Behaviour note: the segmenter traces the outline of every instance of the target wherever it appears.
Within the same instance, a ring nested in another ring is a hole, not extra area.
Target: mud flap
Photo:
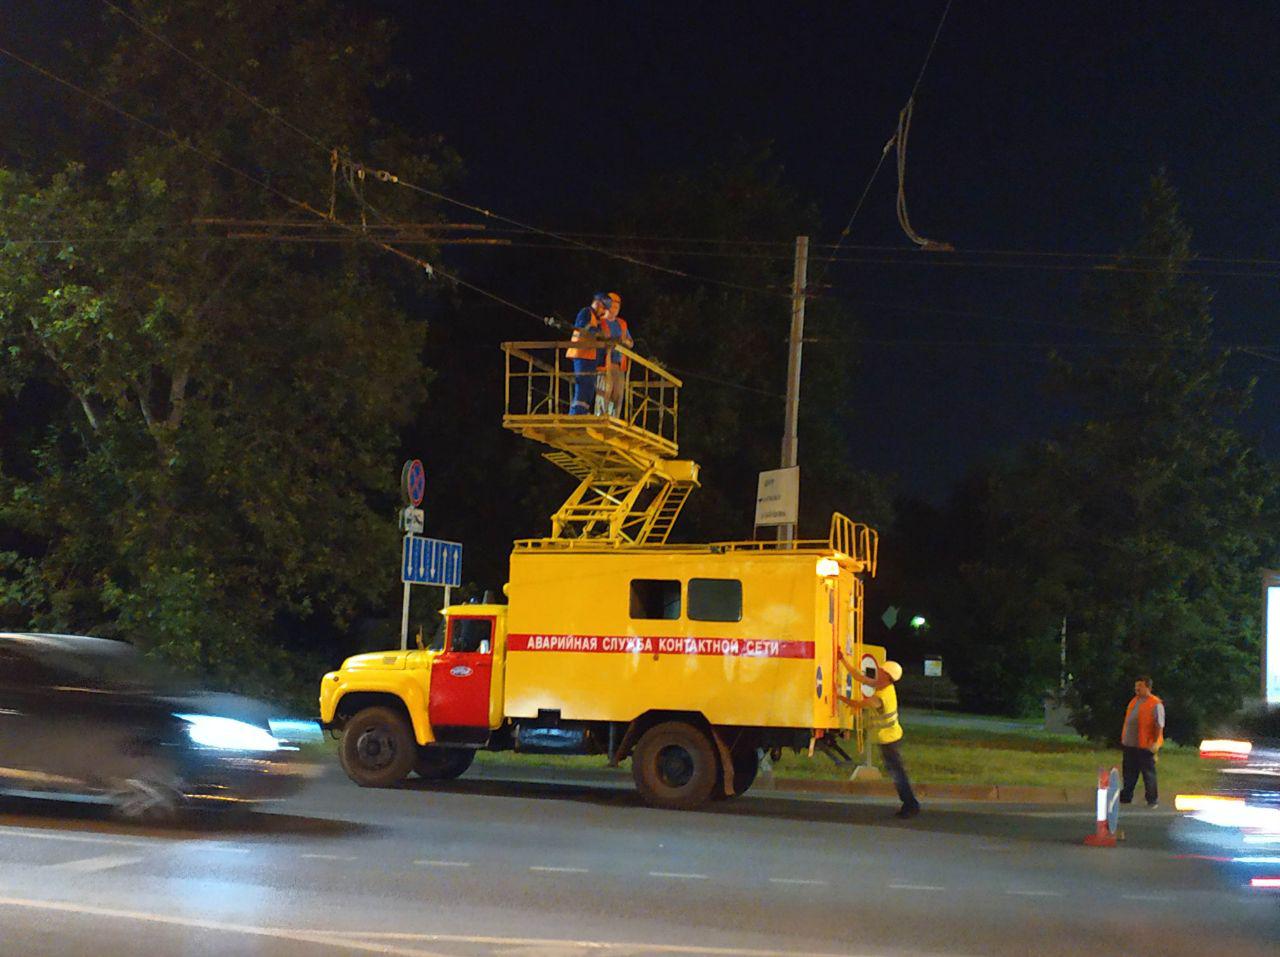
[[[724,741],[722,736],[714,726],[710,730],[719,755],[722,773],[724,793],[727,798],[734,795],[734,767],[730,750]]]

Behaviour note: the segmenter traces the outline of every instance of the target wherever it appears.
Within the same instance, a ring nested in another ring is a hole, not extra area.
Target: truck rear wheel
[[[443,781],[455,779],[465,772],[472,764],[476,753],[470,748],[455,748],[427,745],[418,748],[415,769],[419,777],[428,781]]]
[[[637,788],[646,802],[653,806],[671,809],[690,810],[702,806],[710,798],[719,774],[718,760],[711,742],[701,730],[683,722],[675,721],[654,725],[640,739],[632,755],[632,771]]]
[[[350,778],[362,787],[391,787],[402,781],[413,768],[417,757],[417,746],[406,720],[394,710],[381,706],[363,709],[346,723],[341,744],[341,763]]]

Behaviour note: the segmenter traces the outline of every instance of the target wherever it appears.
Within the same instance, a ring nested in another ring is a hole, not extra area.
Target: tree
[[[332,171],[327,153],[302,140],[241,90],[306,121],[322,143],[340,144],[429,183],[449,169],[453,158],[378,123],[368,97],[386,82],[387,24],[318,0],[209,4],[161,0],[133,4],[130,15],[239,89],[212,78],[133,25],[109,15],[110,41],[84,51],[86,86],[172,134],[166,137],[136,125],[108,126],[112,139],[53,170],[0,170],[0,341],[6,422],[0,528],[8,545],[0,606],[12,624],[122,635],[187,667],[213,676],[288,670],[283,650],[291,637],[304,649],[380,596],[396,534],[392,516],[396,433],[423,395],[422,324],[409,320],[400,299],[422,291],[371,246],[235,242],[200,226],[212,217],[290,224],[310,217],[277,191],[348,217],[365,214]],[[379,198],[384,214],[425,219],[431,214],[400,191]]]
[[[989,486],[989,536],[984,555],[963,570],[958,583],[973,614],[968,627],[1025,657],[1022,673],[1004,670],[1019,698],[1056,677],[1056,640],[1065,617],[1073,719],[1080,731],[1101,739],[1118,736],[1119,716],[1137,675],[1150,672],[1169,703],[1169,734],[1180,740],[1194,740],[1202,727],[1233,712],[1256,680],[1258,664],[1257,574],[1276,549],[1267,518],[1275,503],[1276,478],[1235,424],[1248,403],[1253,384],[1232,385],[1226,366],[1230,353],[1213,344],[1210,294],[1185,273],[1191,257],[1189,231],[1180,218],[1176,194],[1163,176],[1155,177],[1144,205],[1142,236],[1089,298],[1090,325],[1104,327],[1131,347],[1071,363],[1057,359],[1053,383],[1080,406],[1081,420],[1054,440],[1027,451],[995,474]],[[968,656],[977,659],[983,639],[971,636]],[[977,666],[969,682],[989,680]]]
[[[1170,733],[1181,740],[1193,740],[1205,723],[1230,715],[1256,680],[1259,659],[1257,605],[1257,569],[1275,553],[1265,518],[1276,492],[1275,471],[1262,461],[1235,424],[1249,402],[1254,382],[1232,386],[1225,371],[1229,353],[1213,346],[1210,293],[1184,273],[1191,256],[1190,232],[1180,218],[1175,192],[1162,174],[1154,178],[1143,209],[1144,234],[1096,298],[1095,312],[1117,333],[1151,342],[1151,350],[1075,364],[1060,363],[1060,385],[1079,400],[1088,420],[1062,443],[1054,466],[1067,480],[1076,505],[1069,527],[1080,566],[1087,570],[1068,646],[1077,727],[1093,735],[1116,735],[1117,709],[1130,694],[1134,675],[1150,671],[1170,703]]]

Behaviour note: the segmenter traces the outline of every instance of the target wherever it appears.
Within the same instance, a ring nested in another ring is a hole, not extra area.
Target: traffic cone
[[[1118,786],[1118,775],[1114,767],[1110,772],[1104,768],[1099,768],[1099,774],[1096,807],[1096,819],[1095,832],[1084,837],[1084,843],[1089,846],[1100,847],[1114,847],[1117,843],[1117,835],[1111,829],[1109,812],[1112,799],[1111,793],[1113,781]],[[1114,798],[1118,799],[1118,788]]]

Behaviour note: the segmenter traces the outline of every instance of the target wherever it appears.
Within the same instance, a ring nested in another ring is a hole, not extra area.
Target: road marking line
[[[238,854],[249,854],[251,849],[241,847],[218,845],[191,845],[190,847],[195,850],[221,853]]]
[[[889,884],[890,889],[901,890],[940,891],[946,890],[945,886],[899,882],[894,882]]]
[[[471,866],[470,862],[465,862],[441,860],[414,860],[414,864],[420,866],[447,867],[461,867],[463,868]]]
[[[299,856],[303,859],[323,860],[336,861],[353,861],[357,860],[357,856],[351,856],[316,853],[304,853]]]
[[[1173,895],[1159,894],[1125,894],[1121,896],[1126,900],[1156,902],[1166,902],[1174,900]]]
[[[415,948],[397,947],[390,943],[377,943],[340,937],[321,931],[245,925],[204,919],[179,917],[147,912],[125,910],[53,901],[44,901],[15,898],[0,898],[0,906],[123,919],[196,929],[227,932],[307,943],[397,957],[445,957]]]
[[[672,872],[649,872],[649,876],[653,877],[675,879],[700,880],[709,880],[708,876],[703,874]]]
[[[48,866],[55,869],[83,873],[91,873],[129,865],[139,863],[144,859],[140,857],[109,855],[80,859]]]
[[[1011,889],[1006,891],[1007,894],[1017,896],[1042,897],[1060,897],[1064,896],[1063,892],[1041,890],[1029,889]]]
[[[403,932],[331,930],[312,932],[328,934],[335,938],[410,942],[415,941],[435,943],[460,943],[476,945],[503,945],[509,947],[537,947],[540,953],[553,949],[568,951],[612,952],[628,955],[639,953],[656,953],[680,955],[705,955],[709,957],[848,957],[847,953],[842,955],[829,952],[809,952],[790,950],[775,950],[689,945],[681,945],[594,940],[574,940]]]
[[[543,866],[530,866],[529,870],[537,872],[568,873],[589,873],[589,870],[585,868],[573,867]]]
[[[24,828],[0,827],[0,836],[11,836],[21,838],[103,844],[126,846],[154,847],[171,843],[163,840],[139,840],[104,836],[76,835],[43,832]]]
[[[787,878],[771,878],[768,880],[772,883],[795,885],[827,886],[829,882],[822,880]]]

